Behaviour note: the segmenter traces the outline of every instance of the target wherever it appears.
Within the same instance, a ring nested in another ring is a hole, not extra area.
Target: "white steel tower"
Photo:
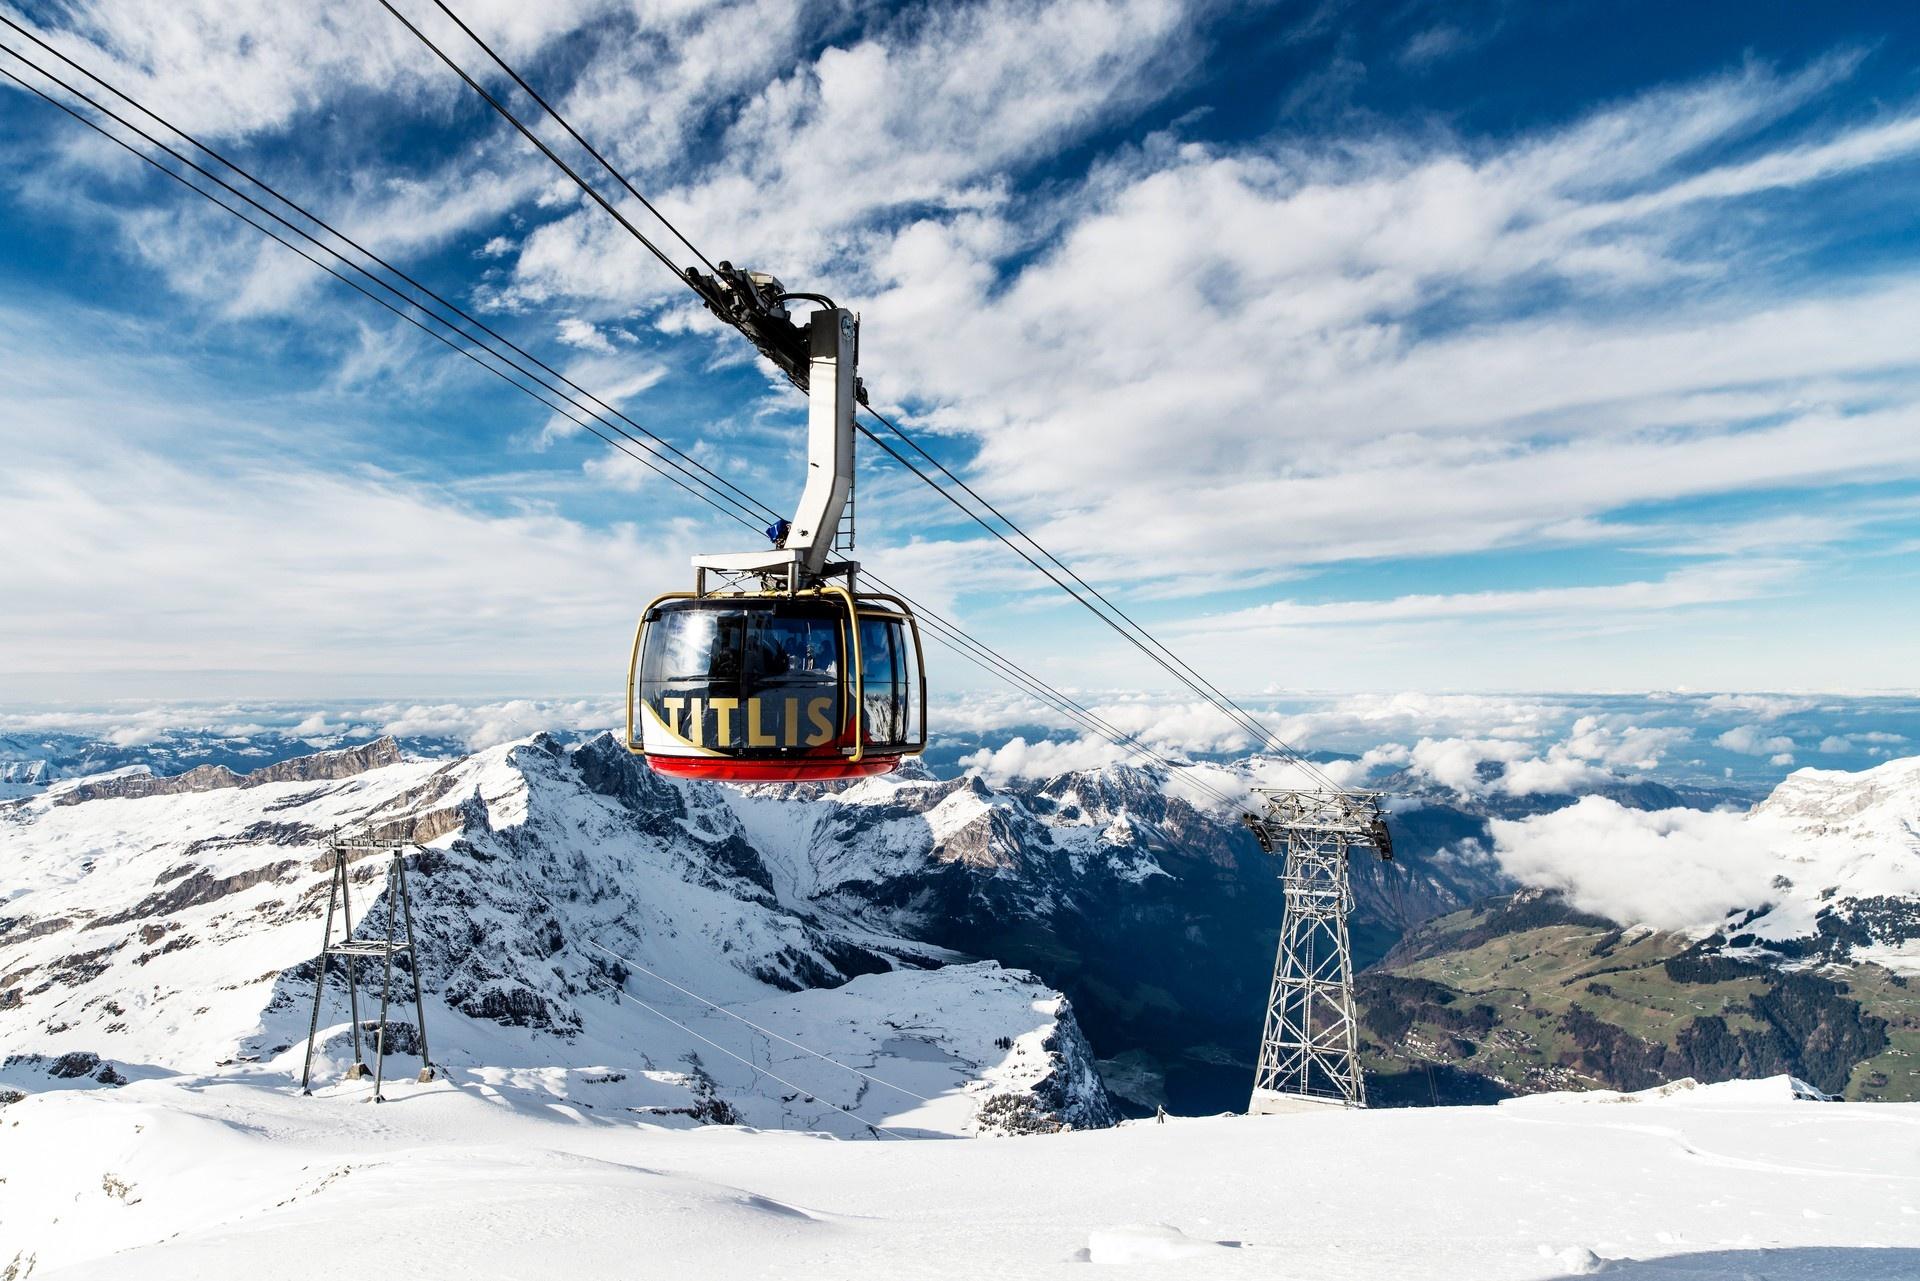
[[[1352,904],[1348,864],[1352,847],[1370,848],[1387,861],[1393,854],[1376,792],[1262,789],[1265,812],[1243,816],[1264,851],[1283,855],[1284,916],[1249,1112],[1258,1115],[1328,1106],[1365,1107],[1365,1083],[1358,1056],[1351,953],[1347,920]]]

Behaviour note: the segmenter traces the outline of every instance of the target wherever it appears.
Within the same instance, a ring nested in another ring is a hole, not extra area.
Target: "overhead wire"
[[[604,405],[601,401],[529,354],[527,358],[562,380],[568,392],[540,382],[540,392],[479,357],[154,158],[106,131],[95,122],[10,73],[9,78],[409,323],[507,382],[554,412],[559,413],[749,529],[756,527],[736,511],[730,511],[694,485],[712,487],[703,477],[691,477],[683,467],[676,474],[657,465],[658,454],[642,455],[608,436],[578,414],[582,410],[604,422],[606,420],[575,397],[582,396]],[[1184,768],[1179,764],[1145,746],[1139,739],[1098,719],[1089,710],[991,650],[964,631],[916,602],[909,602],[916,610],[924,610],[936,640],[991,674],[1003,679],[1060,711],[1075,723],[1171,771]],[[279,223],[291,232],[489,355],[532,379],[531,371],[492,348],[483,339],[436,315],[416,298],[412,298],[18,52],[0,43],[0,49],[143,139]],[[276,190],[259,178],[186,133],[75,61],[0,15],[0,22],[15,28],[138,110],[172,131],[237,174],[276,201],[364,254],[371,260],[393,272],[433,302],[469,321],[488,336],[524,354],[524,350]],[[762,510],[756,516],[773,510],[762,501],[726,481],[731,493]],[[1191,778],[1192,782],[1224,804],[1234,803],[1225,793]],[[724,477],[695,462],[700,471],[724,482]],[[899,594],[891,585],[870,574],[885,589]],[[647,438],[672,449],[673,447],[649,433]],[[548,395],[564,400],[565,404],[555,404]],[[630,433],[619,433],[631,441]]]
[[[509,64],[502,58],[450,8],[441,0],[434,0],[435,4],[526,93],[530,96],[583,148],[604,168],[618,180],[628,193],[642,205],[712,272],[717,273],[719,268],[696,246],[650,201],[607,161],[603,155],[563,117]]]
[[[721,489],[715,491],[760,522],[778,518],[775,509],[751,496],[723,476],[576,383],[572,379],[309,210],[298,204],[211,146],[160,115],[23,26],[0,14],[0,23],[17,32],[264,193],[362,255],[440,307],[531,364],[556,383],[592,403],[581,407],[622,435],[634,440],[633,432],[642,437],[649,452],[666,451],[679,460],[675,467],[696,470]],[[189,160],[13,50],[7,49],[14,57],[204,175],[344,263],[429,315],[429,309],[328,246]],[[443,317],[435,317],[436,321],[478,344],[481,340]],[[608,414],[626,424],[631,432],[608,420]],[[524,375],[534,377],[530,370],[520,369]]]
[[[913,600],[879,576],[868,571],[865,576],[877,586],[907,602],[915,616],[941,645],[988,673],[1012,685],[1049,706],[1080,727],[1173,773],[1184,769],[1198,772],[1199,765],[1179,763],[1149,746],[1136,734],[1119,729],[1091,710],[1011,660],[995,652],[921,602]],[[1231,809],[1240,801],[1194,775],[1184,780]]]
[[[1091,605],[1048,567],[1037,560],[1000,531],[971,511],[949,490],[935,481],[916,465],[866,427],[855,424],[862,433],[903,467],[927,484],[965,514],[969,516],[1030,565],[1084,605],[1113,631],[1228,717],[1234,723],[1252,734],[1256,743],[1266,741],[1280,754],[1322,780],[1326,786],[1338,789],[1338,785],[1293,748],[1275,739],[1248,714],[1240,710],[1222,695],[1209,695],[1167,661],[1157,656],[1140,640],[1114,619]]]
[[[763,1026],[732,1009],[697,993],[593,939],[588,939],[590,945],[631,969],[645,974],[666,986],[714,1010],[747,1026],[769,1038],[780,1042],[868,1081],[924,1103],[935,1103],[936,1099],[905,1088],[833,1058],[799,1042]]]
[[[525,137],[658,259],[679,277],[681,269],[675,262],[533,132],[470,75],[388,0],[379,0],[383,7]]]
[[[1203,677],[1131,617],[955,475],[887,416],[866,405],[869,414],[927,459],[960,488],[1086,591],[1086,596],[1022,548],[992,523],[862,424],[858,429],[882,450],[1036,569],[1168,674],[1214,708],[1259,745],[1298,766],[1329,790],[1344,791],[1330,776]],[[555,153],[532,129],[388,0],[379,0],[411,33],[595,202],[687,284],[682,270],[604,196],[595,185]],[[659,214],[624,175],[442,0],[434,0],[435,5],[531,98],[611,176],[645,205],[688,249],[711,267],[711,262],[679,229]]]
[[[149,118],[155,120],[289,210],[331,234],[407,282],[421,297],[410,296],[331,246],[1,41],[1,51],[260,213],[401,303],[395,304],[220,197],[47,92],[0,67],[0,74],[424,333],[666,479],[748,530],[774,509],[634,423],[648,439],[688,461],[700,475],[651,450],[642,454],[630,446],[644,443],[584,402],[605,403],[493,330],[254,175],[164,119],[138,101],[0,14],[0,22],[18,31]],[[985,670],[1061,711],[1069,720],[1170,771],[1186,768],[1091,714],[1085,708],[876,577],[868,575],[928,619],[936,640]],[[562,385],[550,385],[488,343],[492,338],[554,376]],[[433,312],[423,298],[471,322],[485,339]],[[1201,782],[1189,779],[1226,805],[1233,799]],[[480,352],[528,378],[532,385],[482,358]],[[473,347],[463,346],[432,325],[448,330]],[[619,433],[617,439],[595,425],[595,420]],[[727,491],[715,489],[714,480],[726,484]]]
[[[563,415],[612,446],[655,470],[693,495],[750,528],[752,524],[654,464],[647,456],[635,453],[616,438],[609,436],[562,405],[554,403],[532,388],[518,381],[505,371],[489,364],[476,355],[336,270],[241,211],[221,201],[211,193],[105,129],[5,68],[0,66],[0,75],[76,119],[219,207],[410,324],[507,382],[554,412]],[[20,59],[18,52],[0,42],[0,51]],[[36,65],[22,57],[24,65],[40,71]]]
[[[649,1003],[633,995],[618,985],[612,985],[611,989],[618,999],[625,1000],[637,1005],[677,1028],[687,1035],[707,1045],[734,1060],[792,1090],[799,1096],[813,1100],[855,1121],[866,1128],[895,1139],[906,1139],[907,1136],[863,1117],[820,1096],[818,1092],[796,1084],[698,1032]]]
[[[1329,786],[1338,786],[1300,753],[1275,735],[1150,633],[1146,629],[1057,556],[1042,545],[883,413],[866,403],[862,408],[1001,522],[1016,535],[1116,616],[1119,621],[1107,617],[1108,624],[1189,686],[1197,682],[1210,703],[1250,734],[1256,743],[1263,743],[1304,767]],[[935,488],[942,488],[888,447],[887,452]],[[992,528],[975,513],[967,512],[984,527]],[[863,433],[886,448],[872,433],[863,428]],[[1003,537],[1002,541],[1019,553],[1019,549]],[[1190,683],[1180,674],[1181,670],[1193,679]],[[1152,651],[1157,651],[1166,661],[1162,662]],[[1035,564],[1044,573],[1053,574]],[[1125,628],[1138,636],[1138,641]]]

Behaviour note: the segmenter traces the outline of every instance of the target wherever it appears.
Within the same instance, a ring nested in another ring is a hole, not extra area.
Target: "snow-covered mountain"
[[[1778,865],[1771,869],[1768,900],[1746,919],[1728,929],[1727,951],[1747,945],[1794,955],[1840,961],[1872,961],[1907,974],[1920,974],[1920,757],[1898,759],[1864,772],[1801,769],[1786,779],[1753,811],[1756,822],[1782,832],[1772,849]]]
[[[411,870],[433,1055],[444,1065],[596,1106],[733,1115],[761,1125],[847,1130],[851,1114],[883,1125],[953,1132],[984,1126],[1100,1125],[1112,1119],[1107,1097],[1067,1002],[1036,979],[886,930],[814,897],[789,863],[763,858],[724,791],[662,781],[604,736],[572,749],[544,736],[449,761],[405,759],[390,740],[286,762],[244,777],[216,765],[165,778],[138,771],[67,783],[0,809],[9,873],[0,944],[0,1042],[14,1089],[107,1076],[297,1070],[328,887],[325,846],[336,828],[428,843]],[[379,858],[352,867],[359,935],[384,930]],[[867,1075],[858,1076],[689,999],[691,993]],[[344,993],[329,994],[330,1055],[345,1053]]]
[[[1854,1099],[1920,1100],[1920,988],[1911,981],[1920,971],[1920,759],[1901,759],[1861,772],[1799,770],[1750,810],[1632,809],[1597,795],[1545,814],[1493,823],[1497,858],[1529,886],[1416,927],[1360,985],[1361,1014],[1378,1093],[1423,1101],[1484,1099],[1510,1093],[1600,1085],[1634,1089],[1682,1076],[1713,1080],[1788,1072]]]
[[[177,1028],[181,993],[232,984],[234,971],[204,967],[211,953],[253,978],[293,967],[315,950],[323,880],[317,860],[329,829],[358,826],[435,843],[420,872],[422,890],[453,909],[421,942],[426,975],[455,1013],[564,1036],[590,1035],[607,956],[582,943],[583,934],[724,1004],[757,999],[765,990],[824,988],[860,975],[981,958],[1036,972],[1074,997],[1062,1044],[1088,1030],[1133,1109],[1218,1110],[1238,1103],[1256,1043],[1281,907],[1276,869],[1230,813],[1196,809],[1155,773],[1122,766],[994,787],[975,777],[937,779],[915,767],[847,787],[687,788],[653,776],[604,735],[568,749],[545,737],[464,757],[424,759],[388,739],[327,753],[276,761],[242,775],[219,761],[168,774],[133,766],[57,784],[0,812],[0,839],[21,852],[0,927],[0,945],[24,947],[0,972],[0,1045],[55,1060],[71,1048],[128,1063],[174,1064],[173,1032],[105,1012],[133,1008],[118,988],[138,974],[141,1009],[159,1006]],[[1356,868],[1362,955],[1382,953],[1407,924],[1503,887],[1498,869],[1430,857],[1453,828],[1412,816],[1399,866]],[[194,1045],[189,1060],[267,1058],[305,1033],[296,999],[310,971],[295,968],[264,1000],[253,987],[226,991],[193,1022],[199,1036],[218,1025],[223,1048]],[[8,1029],[73,1026],[29,1047]],[[132,945],[96,926],[153,935]],[[31,1003],[38,1022],[7,1011]],[[64,981],[106,965],[86,984]],[[355,883],[370,896],[372,866]]]

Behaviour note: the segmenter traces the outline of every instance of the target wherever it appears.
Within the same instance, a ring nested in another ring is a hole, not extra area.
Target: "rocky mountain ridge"
[[[167,786],[127,777],[80,784],[0,807],[0,837],[18,869],[0,916],[0,1043],[12,1089],[101,1078],[50,1071],[91,1054],[122,1078],[162,1072],[287,1072],[302,1040],[327,887],[328,835],[344,828],[429,842],[412,863],[421,972],[437,1059],[461,1072],[541,1081],[540,1088],[651,1113],[845,1130],[844,1108],[938,1130],[1100,1125],[1112,1110],[1069,1004],[1034,978],[809,906],[755,850],[726,798],[711,786],[673,784],[654,775],[605,736],[574,747],[539,737],[451,761],[400,760],[390,744],[278,764],[255,776],[208,770]],[[677,997],[672,983],[724,1005],[841,1060],[883,1066],[907,1096],[934,1100],[903,1109],[867,1099],[866,1080],[762,1038],[719,1040],[758,1068],[727,1062],[665,1019],[700,1030],[714,1012]],[[351,868],[361,935],[384,929],[379,858],[362,858]],[[347,1041],[335,1001],[327,1052],[337,1060]],[[769,1095],[763,1071],[804,1087]]]

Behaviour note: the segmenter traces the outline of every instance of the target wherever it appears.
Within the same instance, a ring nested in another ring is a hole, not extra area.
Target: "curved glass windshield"
[[[876,747],[915,746],[919,735],[918,657],[904,619],[863,615],[860,620],[860,646],[863,729],[868,743]]]
[[[843,724],[841,651],[844,613],[829,606],[778,603],[753,607],[705,605],[662,606],[648,621],[636,694],[660,725],[684,743],[715,750],[776,754],[826,746],[839,740]]]

